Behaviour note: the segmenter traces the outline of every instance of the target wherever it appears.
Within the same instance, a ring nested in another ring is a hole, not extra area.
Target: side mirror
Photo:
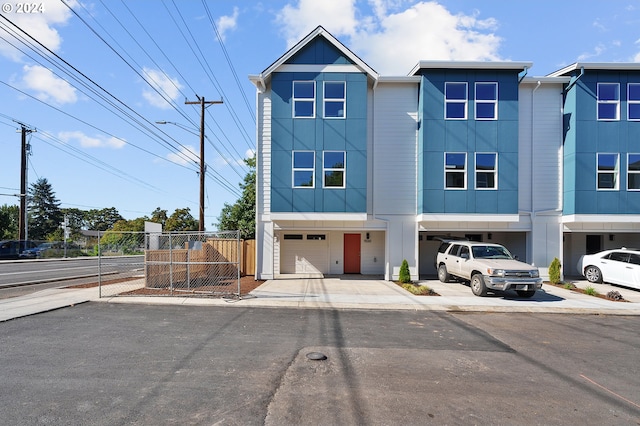
[[[462,255],[461,253],[461,258],[464,258],[462,259],[468,260],[469,258],[469,254],[467,253],[463,253]]]

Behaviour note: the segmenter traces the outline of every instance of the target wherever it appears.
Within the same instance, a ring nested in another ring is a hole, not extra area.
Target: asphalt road
[[[66,280],[78,277],[97,276],[100,262],[103,273],[126,272],[143,268],[144,256],[134,256],[108,257],[104,256],[100,260],[96,257],[57,259],[35,259],[15,261],[0,261],[0,288],[19,285]]]
[[[640,423],[640,338],[635,317],[537,314],[455,314],[438,312],[348,311],[343,310],[165,306],[99,303],[94,302],[0,323],[0,362],[3,368],[0,383],[0,417],[6,425],[70,424],[115,425],[209,425],[466,424],[553,425],[598,424],[635,424]],[[309,353],[323,353],[327,360],[309,360]]]

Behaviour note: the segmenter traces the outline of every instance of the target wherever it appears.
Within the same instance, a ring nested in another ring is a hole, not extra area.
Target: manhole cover
[[[328,357],[324,354],[319,352],[311,352],[306,355],[308,359],[313,360],[326,360],[327,358]]]

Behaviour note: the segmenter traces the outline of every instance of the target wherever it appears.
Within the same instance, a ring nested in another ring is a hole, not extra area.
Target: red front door
[[[361,240],[361,234],[344,234],[344,274],[360,274]]]

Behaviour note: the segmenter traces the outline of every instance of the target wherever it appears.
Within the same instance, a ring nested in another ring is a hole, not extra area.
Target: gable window
[[[293,81],[293,114],[294,118],[315,118],[315,81]]]
[[[498,103],[498,84],[494,82],[475,83],[475,118],[478,120],[496,120],[498,113],[497,107]]]
[[[628,153],[627,170],[627,189],[634,191],[640,191],[640,154],[636,153]]]
[[[323,173],[324,177],[323,186],[326,188],[345,188],[345,159],[346,153],[343,151],[325,151],[323,154]]]
[[[618,190],[618,176],[619,172],[618,161],[618,153],[597,153],[597,190]]]
[[[467,119],[467,82],[445,82],[445,119]]]
[[[597,83],[597,120],[619,120],[620,95],[619,92],[619,83]]]
[[[292,179],[294,188],[314,188],[315,151],[293,151],[292,162],[293,160],[293,168]]]
[[[497,189],[497,153],[475,153],[475,169],[476,189]]]
[[[629,83],[627,88],[628,92],[627,94],[628,110],[628,120],[640,120],[640,83]]]
[[[466,189],[466,153],[445,153],[445,189]]]
[[[346,82],[328,82],[324,82],[324,118],[346,118],[346,113],[345,109],[346,103]]]

